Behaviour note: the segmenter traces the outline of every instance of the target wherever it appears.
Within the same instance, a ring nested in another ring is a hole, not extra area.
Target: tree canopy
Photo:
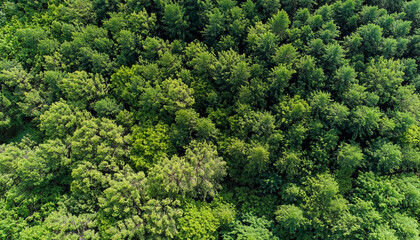
[[[0,216],[0,239],[331,239],[420,239],[420,234],[420,0],[205,0],[159,1],[143,0],[2,0],[0,4]]]

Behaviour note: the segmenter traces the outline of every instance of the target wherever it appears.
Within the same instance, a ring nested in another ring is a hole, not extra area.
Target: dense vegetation
[[[420,1],[390,0],[239,0],[37,0],[7,0],[0,4],[0,151],[0,239],[321,239],[420,239],[420,78],[419,74],[420,50]]]

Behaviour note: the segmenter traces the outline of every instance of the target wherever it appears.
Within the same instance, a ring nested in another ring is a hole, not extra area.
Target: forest
[[[0,0],[0,240],[147,239],[212,240],[291,240],[328,239],[369,240],[420,239],[420,0],[120,0]]]

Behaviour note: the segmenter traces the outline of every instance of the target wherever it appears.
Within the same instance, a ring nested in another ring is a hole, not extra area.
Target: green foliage
[[[270,158],[269,160],[270,153],[265,146],[259,145],[253,145],[247,144],[240,140],[236,139],[231,139],[228,144],[226,151],[227,157],[227,165],[230,170],[229,175],[235,180],[239,182],[245,183],[252,184],[260,174],[266,172],[270,163]]]
[[[373,135],[376,130],[378,130],[381,119],[383,113],[377,108],[363,106],[361,107],[356,107],[351,114],[351,120],[350,129],[353,134],[353,138],[360,137],[368,137]]]
[[[255,26],[251,27],[246,40],[248,44],[248,48],[252,55],[256,57],[262,61],[268,61],[274,55],[277,44],[278,38],[275,34],[268,30],[269,26],[262,24],[262,22],[258,22]]]
[[[121,109],[121,105],[118,105],[116,101],[113,99],[107,98],[103,98],[105,99],[100,100],[95,103],[93,108],[100,118],[101,117],[114,117],[119,113]]]
[[[156,164],[150,171],[149,179],[151,188],[151,194],[159,196],[174,196],[179,195],[183,196],[187,195],[204,199],[208,197],[214,197],[217,192],[221,187],[219,182],[226,174],[226,162],[220,157],[219,157],[214,145],[210,143],[192,141],[186,150],[185,156],[181,158],[175,155],[171,159],[165,158]]]
[[[271,79],[270,93],[273,98],[277,98],[283,94],[285,90],[289,85],[289,81],[291,80],[292,76],[295,72],[294,70],[289,70],[285,65],[281,64],[280,65],[273,68],[270,75]]]
[[[280,121],[283,124],[290,125],[293,123],[301,122],[305,121],[308,117],[311,110],[311,108],[307,102],[298,95],[296,95],[292,98],[288,97],[283,101],[279,104],[278,109],[279,114],[281,118]]]
[[[232,206],[216,200],[209,204],[202,202],[192,201],[188,201],[183,208],[185,209],[184,214],[178,221],[179,226],[180,230],[177,239],[218,239],[219,235],[217,231],[221,225],[225,225],[233,221],[235,214],[232,208]]]
[[[26,226],[26,222],[22,218],[17,215],[15,210],[11,209],[7,209],[7,207],[4,201],[0,201],[1,206],[0,211],[4,217],[0,222],[0,236],[4,239],[13,239],[18,238],[20,230],[21,231]]]
[[[77,104],[76,106],[83,108],[92,101],[99,100],[99,98],[105,95],[107,91],[106,87],[101,76],[97,75],[90,75],[83,71],[82,72],[76,71],[78,72],[71,73],[65,78],[62,79],[60,85],[59,85],[63,92],[66,99],[73,102]]]
[[[41,232],[44,235],[40,235],[41,239],[47,237],[45,236],[50,236],[51,239],[73,239],[77,238],[94,239],[99,239],[99,235],[95,228],[97,227],[97,222],[94,214],[81,214],[76,216],[70,213],[63,207],[53,212],[46,218],[44,223],[42,227],[46,229]]]
[[[401,62],[397,61],[389,60],[385,60],[384,58],[380,58],[378,61],[372,60],[367,68],[365,73],[362,77],[362,82],[366,84],[369,90],[376,93],[379,97],[379,104],[385,104],[390,102],[394,102],[393,98],[397,89],[403,81],[402,77],[403,75]]]
[[[149,169],[155,164],[163,157],[170,154],[172,149],[169,140],[168,131],[168,127],[165,125],[159,124],[154,126],[148,127],[146,126],[142,127],[138,126],[134,126],[132,130],[132,140],[133,142],[131,152],[131,160],[138,169]]]
[[[73,133],[83,120],[91,118],[88,113],[83,113],[79,111],[74,111],[65,101],[61,101],[52,104],[48,110],[43,113],[40,117],[40,130],[44,131],[46,135],[51,138],[66,138]]]
[[[223,15],[218,8],[214,8],[213,11],[208,13],[207,15],[209,23],[206,26],[203,32],[203,34],[205,38],[207,43],[211,46],[213,46],[217,41],[220,36],[224,31],[225,30],[223,18],[225,17]]]
[[[95,163],[108,164],[112,165],[119,164],[128,158],[128,140],[123,130],[122,126],[117,125],[114,121],[104,118],[100,119],[94,119],[86,120],[81,123],[81,127],[76,130],[73,135],[71,140],[72,158],[76,161],[81,160],[90,161]]]
[[[343,144],[340,148],[337,155],[337,163],[339,167],[340,168],[351,173],[358,167],[363,163],[364,157],[363,153],[359,146],[350,144]]]
[[[280,227],[285,234],[287,239],[288,238],[292,238],[299,229],[304,226],[306,220],[304,216],[303,215],[303,211],[298,207],[294,205],[281,205],[277,210],[275,213],[276,217],[276,221],[280,224]]]
[[[178,200],[164,199],[160,201],[159,200],[151,199],[144,205],[142,209],[144,213],[143,217],[146,223],[145,227],[146,229],[146,234],[147,238],[157,239],[166,238],[173,239],[178,233],[178,227],[176,221],[183,213],[179,206],[180,204]]]
[[[279,238],[275,237],[271,229],[272,227],[272,222],[267,220],[264,218],[259,218],[250,214],[246,214],[240,219],[242,220],[237,220],[231,223],[228,230],[223,235],[223,239],[257,239],[262,240],[275,239]]]
[[[362,26],[358,29],[356,35],[357,33],[361,37],[361,41],[360,46],[359,46],[366,55],[370,56],[374,56],[380,49],[380,45],[382,41],[382,35],[383,29],[379,26],[375,24],[368,24]]]
[[[377,161],[378,166],[378,170],[384,173],[391,173],[399,169],[402,159],[402,154],[399,146],[391,143],[383,143],[380,147],[375,150],[373,154],[374,159]]]
[[[144,220],[139,216],[141,213],[141,207],[146,200],[146,190],[144,187],[145,176],[143,172],[135,173],[129,166],[125,166],[123,170],[115,175],[114,179],[109,182],[109,188],[105,189],[102,196],[98,198],[99,210],[99,217],[101,224],[100,230],[101,234],[104,238],[131,238],[135,237],[139,238],[144,236]]]
[[[172,39],[184,39],[185,30],[188,26],[188,24],[184,19],[184,11],[182,7],[178,4],[176,3],[170,3],[172,4],[168,4],[165,6],[164,15],[162,20],[164,27],[164,28],[167,32],[168,37]]]
[[[192,141],[186,150],[185,156],[185,160],[193,167],[196,180],[197,184],[193,193],[192,192],[193,196],[202,196],[204,199],[208,196],[213,197],[221,186],[219,183],[226,174],[226,163],[223,158],[218,156],[218,153],[215,146],[211,143],[204,142],[200,142]]]
[[[289,18],[287,14],[283,9],[282,11],[278,11],[277,14],[273,15],[273,16],[270,20],[271,30],[281,38],[279,39],[283,39],[285,38],[287,33],[286,30],[288,29],[290,22]]]
[[[267,194],[260,190],[251,189],[246,187],[237,187],[227,192],[223,192],[223,197],[227,199],[231,202],[235,204],[240,213],[249,213],[258,217],[266,217],[274,220],[274,213],[279,203],[279,200],[275,194]]]
[[[193,93],[194,93],[193,89],[189,88],[185,83],[183,83],[181,79],[172,79],[170,78],[162,82],[162,85],[164,94],[161,100],[163,104],[163,108],[167,111],[172,114],[181,109],[184,109],[193,105],[195,101],[193,97]]]
[[[10,61],[1,62],[0,75],[0,82],[1,86],[0,95],[0,102],[1,106],[0,115],[0,127],[2,130],[2,140],[4,143],[8,131],[13,130],[18,127],[21,127],[23,123],[23,119],[22,119],[25,115],[22,108],[18,104],[22,104],[27,96],[25,96],[31,89],[31,85],[33,81],[33,76],[25,71],[20,64]]]
[[[396,214],[391,224],[392,224],[393,228],[397,230],[396,234],[399,238],[410,239],[416,239],[419,235],[419,225],[417,221],[415,219],[408,216],[400,215],[401,214]]]
[[[288,64],[286,65],[294,64],[298,58],[299,54],[297,50],[293,45],[289,44],[284,44],[282,45],[276,49],[276,52],[274,58],[275,62],[281,64]]]
[[[300,95],[304,95],[313,91],[323,89],[321,88],[325,85],[324,72],[321,68],[316,67],[314,58],[307,55],[301,58],[297,64],[298,78],[297,87],[297,91]]]
[[[0,167],[0,239],[355,239],[419,239],[420,185],[420,75],[419,0],[394,0],[254,0],[181,1],[137,0],[9,0],[0,2]]]
[[[302,171],[305,163],[305,160],[302,155],[296,152],[292,151],[287,151],[282,154],[282,156],[276,161],[275,165],[279,172],[285,176],[287,180],[292,180],[300,175],[299,173]]]
[[[169,197],[184,196],[188,193],[192,192],[197,183],[193,172],[194,170],[192,166],[186,162],[184,158],[179,158],[178,156],[174,155],[171,159],[165,158],[160,161],[149,171],[148,178],[148,183],[150,191],[150,195],[154,196],[163,197]]]

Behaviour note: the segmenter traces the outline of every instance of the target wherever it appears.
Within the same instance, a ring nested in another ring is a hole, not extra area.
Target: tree
[[[59,52],[63,58],[61,59],[65,68],[68,72],[81,71],[91,72],[96,74],[100,74],[109,77],[114,67],[114,63],[110,57],[111,49],[113,49],[113,42],[108,38],[107,31],[94,25],[87,25],[86,27],[81,29],[81,31],[75,31],[71,33],[73,41],[65,42],[61,45]]]
[[[105,169],[112,168],[119,166],[123,166],[123,163],[127,161],[128,155],[128,140],[125,134],[122,126],[117,125],[114,121],[104,118],[100,119],[94,119],[86,120],[80,124],[82,126],[75,131],[71,139],[72,160],[75,162],[80,161],[89,161]]]
[[[150,86],[150,84],[142,75],[143,72],[145,68],[139,65],[134,65],[130,68],[123,66],[111,76],[110,83],[111,81],[110,87],[111,85],[112,92],[115,98],[119,100],[125,104],[129,104],[131,106],[136,107],[140,104],[135,100],[135,96],[139,96],[143,93],[144,89]]]
[[[2,62],[0,70],[0,82],[1,86],[0,95],[0,103],[2,107],[0,111],[1,123],[0,127],[2,128],[2,138],[6,137],[9,131],[17,127],[21,127],[23,123],[22,119],[25,115],[19,104],[22,104],[25,100],[26,96],[24,95],[31,90],[33,82],[33,76],[25,71],[20,64],[16,64],[15,62],[11,61],[5,61],[7,62]],[[3,142],[6,139],[2,139]]]
[[[305,161],[304,157],[300,154],[296,152],[292,151],[285,151],[281,156],[276,162],[275,165],[278,171],[285,176],[286,179],[291,181],[299,176],[299,174],[303,169],[305,162]]]
[[[71,174],[71,180],[70,187],[71,193],[66,204],[71,212],[78,214],[87,213],[95,213],[98,208],[98,199],[106,188],[109,187],[109,174],[102,172],[100,168],[88,161],[78,162],[72,169]],[[119,170],[114,168],[115,169],[109,169],[109,172],[114,173]]]
[[[299,229],[303,228],[305,224],[306,219],[303,215],[303,211],[298,207],[294,205],[280,205],[275,213],[276,217],[276,221],[280,224],[280,228],[283,230],[279,233],[286,239],[291,239],[297,236],[298,234]]]
[[[207,16],[209,20],[208,24],[205,27],[203,33],[204,38],[205,37],[206,41],[210,46],[214,46],[218,40],[220,36],[224,33],[225,29],[224,16],[222,12],[217,8],[214,8],[213,11],[208,13]]]
[[[184,9],[179,4],[175,3],[173,3],[165,5],[164,11],[164,15],[162,21],[164,25],[164,28],[167,32],[168,37],[171,39],[184,39],[186,30],[188,28],[188,24],[184,19]]]
[[[178,200],[166,199],[160,200],[150,199],[143,207],[143,217],[146,223],[145,225],[146,233],[147,238],[154,238],[158,239],[163,238],[174,238],[179,232],[178,228],[176,221],[183,215],[183,211],[180,207],[180,203]]]
[[[212,209],[204,204],[202,204],[193,202],[188,204],[184,207],[185,211],[183,216],[177,221],[180,227],[180,231],[178,237],[181,239],[210,239],[214,240],[218,238],[217,230],[220,225],[220,223]]]
[[[406,19],[413,22],[413,28],[418,28],[419,24],[419,21],[417,17],[418,15],[418,10],[420,7],[419,3],[415,1],[411,1],[413,2],[405,2],[403,8],[404,12],[406,13],[405,18]]]
[[[333,43],[336,38],[340,35],[339,27],[334,23],[335,22],[331,20],[329,21],[324,23],[322,26],[321,30],[319,30],[317,35],[319,36],[319,37],[324,43],[325,44]]]
[[[87,119],[91,118],[90,114],[86,112],[84,113],[77,110],[76,111],[64,101],[60,101],[52,104],[48,110],[43,113],[40,117],[40,130],[44,131],[47,137],[52,138],[57,138],[64,139],[72,135],[75,130],[80,126],[81,122]]]
[[[283,44],[277,48],[275,54],[273,58],[274,58],[275,63],[280,64],[290,65],[294,66],[298,60],[299,54],[297,50],[293,45],[289,44]]]
[[[311,108],[307,102],[298,95],[296,95],[292,98],[293,97],[286,97],[285,100],[279,103],[277,111],[282,114],[278,117],[281,117],[280,121],[282,124],[286,124],[290,125],[297,122],[301,122],[307,120],[305,119],[309,117],[309,114],[311,110]]]
[[[64,193],[62,185],[63,182],[58,181],[57,176],[64,178],[67,176],[58,170],[67,162],[63,159],[56,157],[66,150],[59,143],[55,143],[55,149],[49,149],[52,151],[57,151],[56,155],[46,153],[45,149],[49,148],[46,144],[40,148],[31,146],[31,142],[26,138],[19,146],[11,144],[0,146],[0,191],[1,197],[0,204],[1,210],[7,217],[0,223],[4,229],[1,233],[2,235],[7,234],[6,239],[10,238],[13,236],[18,236],[18,232],[28,225],[38,225],[42,218],[49,215],[50,206],[56,204],[58,200],[57,196]],[[9,229],[13,227],[16,229]]]
[[[400,207],[404,200],[404,196],[398,186],[398,185],[391,181],[391,179],[387,176],[381,176],[377,175],[370,171],[360,174],[356,180],[356,189],[354,197],[355,199],[358,194],[359,198],[365,201],[369,201],[372,206],[370,207],[378,213],[371,212],[372,216],[376,218],[375,222],[379,221],[383,218],[387,218],[386,213],[393,215]],[[365,214],[370,214],[366,212]]]
[[[379,225],[375,231],[372,231],[370,235],[369,236],[370,239],[378,240],[381,239],[388,239],[390,240],[397,239],[397,237],[395,234],[395,230],[391,229],[388,225]]]
[[[228,51],[223,51],[219,52],[218,59],[214,62],[215,77],[215,81],[217,85],[221,95],[222,101],[228,101],[232,99],[232,92],[235,93],[239,91],[241,87],[249,85],[249,80],[251,76],[251,68],[249,65],[248,59],[243,55],[241,55],[236,52],[232,50]]]
[[[260,0],[255,2],[255,7],[257,11],[259,19],[264,21],[268,19],[270,15],[271,16],[275,14],[275,13],[279,11],[281,5],[280,1],[276,0]]]
[[[192,196],[200,196],[204,198],[209,197],[213,197],[216,193],[221,187],[219,183],[226,174],[226,163],[223,158],[219,157],[216,148],[212,143],[192,141],[186,150],[185,156],[185,160],[190,163],[194,170],[194,174],[197,182],[194,192],[192,192]]]
[[[231,223],[228,229],[224,232],[223,237],[225,239],[259,239],[263,240],[274,239],[278,239],[273,233],[271,229],[272,227],[272,222],[264,218],[259,218],[251,214],[244,214],[241,218]]]
[[[42,236],[50,236],[51,239],[69,239],[76,238],[95,239],[99,239],[99,235],[96,229],[97,225],[96,214],[86,214],[74,215],[68,212],[68,211],[64,206],[60,206],[58,210],[51,213],[45,220],[42,226],[47,230],[48,235],[44,232]]]
[[[351,67],[347,65],[345,65],[338,68],[332,81],[330,86],[331,90],[336,91],[338,91],[338,93],[345,93],[349,89],[351,84],[356,84],[358,83],[356,71]]]
[[[334,3],[332,7],[333,11],[333,17],[335,22],[340,25],[340,28],[343,33],[353,32],[357,25],[357,20],[356,13],[359,3],[355,1],[350,0],[346,0],[348,1]]]
[[[402,161],[402,154],[399,146],[392,143],[384,143],[379,145],[381,145],[380,147],[375,150],[373,156],[375,160],[377,163],[377,167],[380,172],[385,173],[391,173],[399,169]]]
[[[200,118],[198,113],[191,109],[182,109],[178,111],[177,110],[175,120],[176,124],[172,126],[171,136],[171,141],[177,149],[181,150],[185,146],[194,138],[205,140],[209,141],[215,139],[219,132],[214,123],[210,119],[206,118]]]
[[[345,143],[340,145],[337,154],[337,162],[338,168],[336,172],[336,178],[340,186],[340,192],[345,193],[351,190],[352,184],[352,176],[355,172],[357,168],[361,167],[364,162],[364,155],[361,149],[358,145]]]
[[[262,173],[267,172],[270,162],[270,153],[265,146],[256,144],[254,145],[247,144],[240,140],[236,139],[230,139],[225,154],[227,155],[228,163],[229,175],[238,182],[251,185],[254,184],[258,176]]]
[[[106,117],[111,118],[116,116],[121,110],[121,104],[118,104],[114,99],[106,97],[106,98],[103,99],[96,102],[93,107],[95,111],[99,117]]]
[[[314,237],[326,237],[330,235],[337,234],[338,238],[346,236],[351,236],[351,233],[345,233],[348,229],[355,224],[348,212],[349,210],[348,202],[339,193],[339,187],[332,175],[327,173],[325,174],[320,174],[316,176],[308,178],[303,184],[305,193],[303,196],[303,202],[301,205],[301,209],[305,212],[304,216],[307,216],[314,220],[305,229],[309,229],[309,232],[303,233],[303,236],[308,235]],[[341,224],[347,224],[341,230],[336,228],[338,221]]]
[[[153,197],[157,197],[162,198],[169,197],[174,198],[177,196],[181,196],[183,197],[192,192],[197,184],[197,179],[195,179],[193,167],[182,158],[177,157],[179,156],[174,155],[171,159],[165,158],[158,162],[149,172],[147,178],[147,184],[149,187],[149,194]]]
[[[379,104],[387,106],[386,105],[393,101],[393,98],[397,89],[403,82],[402,76],[404,74],[402,70],[403,66],[401,62],[392,60],[387,60],[381,57],[376,61],[372,59],[365,72],[362,76],[361,82],[367,84],[367,89],[371,91],[376,93],[379,97]]]
[[[282,11],[279,11],[269,20],[271,27],[272,32],[278,35],[280,39],[284,39],[287,35],[286,29],[287,30],[288,29],[290,22],[288,15],[284,10],[280,10]]]
[[[356,168],[362,164],[364,157],[364,153],[363,155],[362,151],[359,146],[345,143],[345,144],[341,145],[337,153],[337,163],[340,169],[344,170],[346,172],[350,173],[350,174],[354,172]]]
[[[96,19],[96,14],[94,10],[94,6],[92,1],[70,0],[66,1],[65,0],[66,5],[63,10],[64,14],[63,18],[68,21],[77,21],[84,24],[94,23]]]
[[[174,114],[177,110],[182,109],[189,107],[195,103],[195,100],[193,96],[194,90],[190,88],[184,83],[183,83],[181,79],[172,79],[170,78],[162,82],[162,86],[163,94],[161,101],[162,101],[163,108],[171,114]]]
[[[173,150],[168,135],[169,131],[168,126],[161,124],[153,126],[134,126],[132,129],[132,145],[131,154],[130,158],[136,168],[146,170],[151,168],[155,164],[163,157],[170,154]]]
[[[4,216],[5,216],[0,222],[1,231],[0,229],[0,235],[3,239],[7,239],[7,240],[19,237],[19,233],[23,230],[26,225],[26,224],[25,220],[17,215],[15,209],[8,209],[4,200],[0,201],[0,213]]]
[[[116,34],[116,41],[119,47],[119,53],[117,57],[119,66],[129,66],[133,65],[136,61],[138,56],[138,51],[136,51],[137,46],[138,38],[134,33],[128,30],[122,30]]]
[[[38,58],[37,55],[37,47],[41,40],[46,39],[46,33],[43,29],[38,27],[39,28],[31,28],[19,29],[16,31],[16,35],[20,50],[17,57],[24,67],[28,70],[37,63]]]
[[[102,97],[107,93],[107,88],[102,77],[98,75],[89,74],[83,71],[76,71],[76,72],[68,74],[67,77],[63,78],[60,83],[60,87],[63,92],[66,99],[70,101],[79,107],[84,108],[86,107],[86,105],[96,100],[98,100]]]
[[[219,157],[214,145],[210,143],[192,141],[186,149],[185,157],[173,156],[171,160],[165,158],[162,160],[151,169],[148,178],[149,184],[151,187],[151,195],[174,197],[178,195],[185,196],[190,196],[205,199],[209,197],[214,197],[217,191],[221,189],[220,181],[226,174],[225,168],[226,164],[221,157]]]
[[[221,39],[222,41],[224,37],[226,39],[232,38],[234,46],[230,47],[236,51],[239,50],[238,47],[243,45],[244,39],[245,34],[246,36],[246,30],[249,26],[250,24],[250,20],[246,18],[246,14],[244,9],[238,6],[235,6],[229,10],[230,13],[227,20],[227,32],[230,34],[225,37],[223,35]],[[228,50],[231,48],[226,48],[223,50]]]
[[[271,71],[270,78],[271,82],[270,91],[270,95],[274,98],[278,98],[283,94],[285,90],[289,85],[289,81],[291,80],[292,76],[295,72],[296,71],[288,69],[285,65],[281,64],[278,66],[274,67]]]
[[[333,74],[340,66],[345,65],[346,62],[345,57],[345,52],[340,45],[336,44],[327,44],[325,48],[325,53],[322,58],[323,58],[323,62],[324,66],[323,68],[327,74]]]
[[[267,149],[263,146],[256,145],[249,149],[248,155],[246,160],[246,164],[244,168],[245,174],[249,177],[250,177],[249,181],[251,181],[255,178],[260,174],[266,171],[267,171],[270,162],[269,161],[269,153]]]
[[[12,125],[11,116],[8,116],[7,111],[11,105],[11,103],[3,94],[1,95],[0,96],[0,103],[3,111],[1,112],[0,113],[0,128],[4,130],[9,129]]]
[[[316,67],[314,58],[310,56],[303,56],[297,65],[298,79],[296,88],[298,93],[303,96],[306,94],[315,90],[320,90],[324,87],[325,83],[324,71],[320,68]]]
[[[252,26],[249,31],[246,39],[248,52],[261,61],[266,61],[265,65],[266,64],[270,64],[272,62],[268,60],[270,60],[274,54],[277,46],[278,37],[267,29],[270,27],[266,25],[261,22],[259,22]]]
[[[328,111],[327,118],[330,124],[338,127],[342,129],[343,128],[348,125],[348,116],[350,115],[350,111],[348,107],[343,104],[335,102],[329,107]]]
[[[379,52],[382,40],[382,33],[383,29],[379,26],[375,24],[368,24],[362,26],[358,28],[357,32],[360,36],[362,40],[361,48],[362,52],[363,53],[367,56],[375,56],[376,53]]]
[[[205,26],[206,20],[206,10],[208,10],[208,7],[205,2],[201,1],[193,0],[186,0],[183,4],[183,5],[185,9],[185,18],[188,19],[188,24],[190,27],[188,33],[188,38],[186,39],[191,40],[196,38],[199,36],[201,36],[201,32]]]
[[[141,215],[142,206],[147,200],[145,181],[145,176],[143,172],[135,173],[129,166],[125,166],[122,171],[114,175],[114,179],[110,180],[108,188],[103,191],[103,195],[98,198],[99,211],[100,233],[103,238],[131,238],[135,237],[140,238],[144,237],[145,233],[145,223]]]
[[[417,174],[420,169],[420,77],[418,73],[420,58],[419,0],[240,0],[184,0],[180,1],[158,0],[5,0],[0,2],[0,168],[0,224],[0,239],[351,239],[419,239],[420,181]]]
[[[353,139],[358,137],[361,138],[372,136],[379,127],[383,113],[377,108],[363,106],[357,107],[351,112],[351,118],[350,131],[353,135]]]
[[[400,214],[396,214],[391,224],[392,224],[393,228],[397,230],[396,235],[401,238],[408,239],[415,239],[419,237],[420,233],[418,229],[419,228],[418,223],[414,218]]]

